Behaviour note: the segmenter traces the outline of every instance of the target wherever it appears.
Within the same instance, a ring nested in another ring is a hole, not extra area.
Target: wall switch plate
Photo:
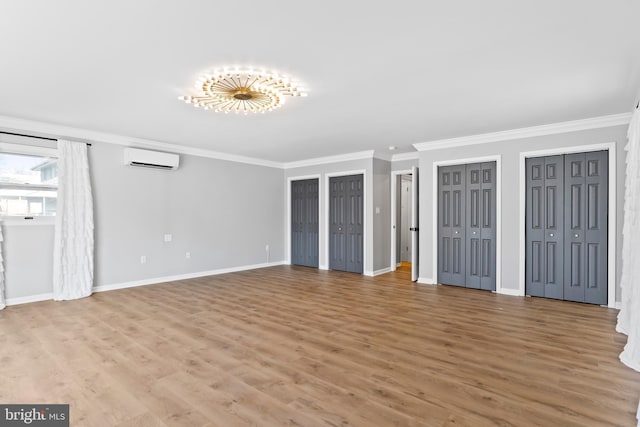
[[[140,263],[142,264],[146,264],[147,260],[146,255],[145,257],[144,255],[140,257]]]
[[[380,214],[380,207],[376,207],[375,209],[375,213],[378,214]]]
[[[186,252],[185,257],[186,259],[190,259],[191,257],[191,256],[190,252]]]
[[[172,235],[170,234],[165,234],[164,237],[164,242],[171,242],[172,240]]]

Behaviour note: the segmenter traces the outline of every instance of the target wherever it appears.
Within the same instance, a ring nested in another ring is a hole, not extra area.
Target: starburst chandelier
[[[178,97],[192,106],[229,114],[230,112],[247,114],[252,113],[264,113],[281,107],[284,103],[286,97],[295,96],[305,97],[308,93],[289,77],[273,72],[248,68],[225,69],[200,76],[195,85],[198,94]]]

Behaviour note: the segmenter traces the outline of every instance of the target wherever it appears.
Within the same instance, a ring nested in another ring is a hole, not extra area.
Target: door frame
[[[396,271],[397,267],[396,246],[397,241],[396,234],[397,217],[396,206],[396,201],[397,195],[396,186],[398,177],[402,175],[412,175],[412,169],[407,169],[405,170],[391,171],[391,201],[390,205],[391,219],[391,244],[390,267],[390,271]]]
[[[433,170],[432,189],[434,203],[432,212],[433,218],[432,224],[433,228],[432,251],[433,255],[432,264],[434,278],[432,282],[438,284],[438,215],[439,209],[438,186],[438,169],[442,166],[462,165],[487,162],[496,162],[496,262],[495,266],[496,276],[496,293],[507,294],[512,294],[513,291],[506,290],[502,288],[501,274],[502,254],[501,233],[502,235],[502,211],[501,207],[502,189],[502,168],[501,164],[502,154],[486,156],[438,161],[434,161],[432,165]]]
[[[320,220],[321,208],[321,203],[320,205],[322,190],[322,182],[320,174],[314,174],[312,175],[305,175],[301,176],[287,177],[287,188],[286,192],[287,196],[287,207],[285,233],[285,264],[291,265],[291,211],[292,207],[291,192],[291,182],[310,179],[318,179],[318,217]],[[318,244],[320,247],[320,237]],[[318,249],[319,254],[319,248]]]
[[[329,270],[329,236],[330,232],[329,227],[330,208],[329,210],[330,200],[329,192],[330,186],[330,178],[343,176],[356,175],[363,175],[363,265],[363,275],[368,276],[373,276],[374,272],[370,268],[369,264],[367,260],[369,251],[367,247],[367,230],[368,222],[367,218],[369,211],[367,203],[367,174],[364,168],[359,170],[353,170],[325,173],[324,188],[325,199],[324,208],[324,231],[318,240],[324,242],[324,257],[326,264],[321,266],[320,269]]]
[[[616,178],[617,174],[616,165],[616,142],[611,142],[585,145],[564,147],[520,152],[519,173],[520,177],[519,192],[519,233],[520,237],[519,260],[519,289],[510,291],[512,295],[525,296],[526,262],[526,223],[525,219],[526,211],[526,159],[529,158],[597,151],[608,151],[608,227],[608,247],[607,307],[615,308],[616,263],[617,259],[616,232],[617,209],[616,202]]]

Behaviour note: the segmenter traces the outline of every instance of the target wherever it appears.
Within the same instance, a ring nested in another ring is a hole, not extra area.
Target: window
[[[21,147],[10,153],[11,148],[6,149],[8,144],[2,144],[0,155],[0,216],[52,216],[56,214],[58,180],[57,171],[57,159],[54,155],[55,151],[36,147]]]

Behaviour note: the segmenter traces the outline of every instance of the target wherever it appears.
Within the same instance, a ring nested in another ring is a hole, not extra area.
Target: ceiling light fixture
[[[224,113],[264,113],[282,107],[287,96],[307,96],[306,91],[289,77],[273,72],[269,72],[247,68],[243,69],[226,69],[207,74],[199,78],[196,83],[197,95],[193,96],[181,96],[180,99],[197,107]]]

